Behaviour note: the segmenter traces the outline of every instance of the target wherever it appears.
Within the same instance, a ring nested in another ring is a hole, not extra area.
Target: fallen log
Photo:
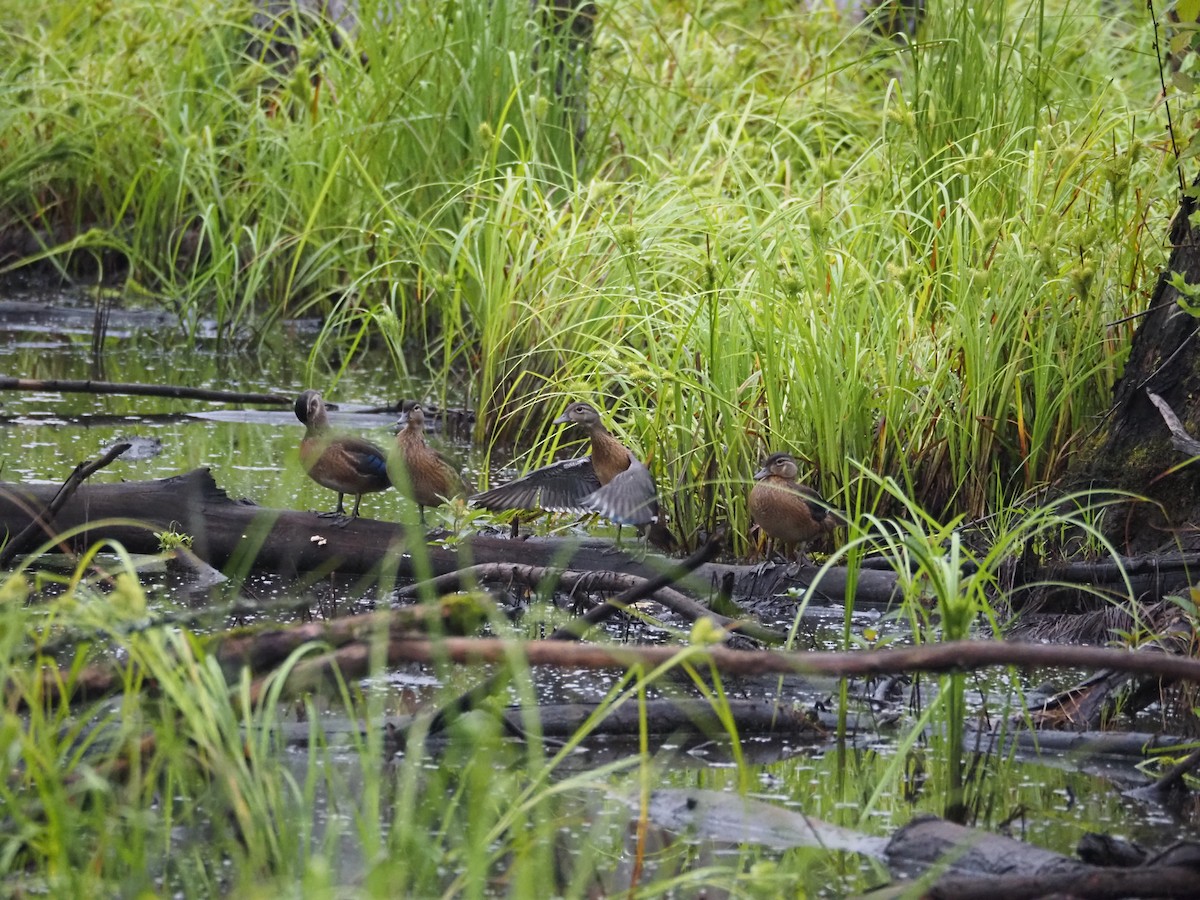
[[[885,855],[894,870],[911,871],[914,866],[920,869],[948,863],[951,872],[977,874],[1007,874],[1015,872],[1043,876],[1050,873],[1081,873],[1094,871],[1093,867],[1084,862],[1007,837],[966,827],[935,816],[921,815],[900,828],[889,840]]]
[[[110,382],[99,380],[32,379],[9,377],[0,377],[0,390],[29,391],[45,391],[49,392],[162,397],[242,404],[247,403],[284,406],[291,406],[295,401],[294,396],[269,393],[231,391],[176,385]]]
[[[89,463],[79,463],[68,478],[42,510],[40,515],[28,523],[25,528],[16,533],[9,532],[9,538],[0,551],[0,568],[7,568],[17,555],[27,552],[41,537],[40,533],[70,499],[82,483],[97,471],[105,467],[127,450],[131,445],[127,442],[118,442],[98,459]]]
[[[1040,728],[1027,728],[1021,721],[1015,721],[1007,727],[994,730],[982,730],[968,727],[964,737],[964,749],[970,752],[983,751],[1006,755],[1015,750],[1038,754],[1061,756],[1073,760],[1083,760],[1096,757],[1122,758],[1140,760],[1147,758],[1155,751],[1171,750],[1190,743],[1194,740],[1179,734],[1159,734],[1147,732],[1113,731],[1057,731]]]
[[[1167,860],[1134,869],[1102,868],[1004,836],[975,830],[935,817],[918,817],[897,831],[889,841],[884,854],[893,871],[907,872],[916,867],[948,866],[950,870],[920,892],[920,896],[934,900],[990,900],[999,896],[1011,900],[1030,900],[1054,896],[1078,898],[1193,898],[1200,875],[1192,865]],[[905,896],[911,896],[913,885],[902,882],[898,886]]]
[[[325,620],[299,625],[228,634],[215,639],[214,652],[223,669],[229,672],[246,666],[253,675],[268,672],[283,663],[288,656],[307,643],[323,643],[335,648],[353,644],[368,644],[383,634],[398,636],[437,632],[442,634],[465,635],[475,631],[485,618],[485,611],[475,602],[449,599],[435,605],[408,606],[400,609]]]
[[[637,559],[606,541],[553,538],[509,539],[475,535],[452,547],[426,545],[423,532],[408,532],[403,525],[359,517],[340,528],[311,512],[267,508],[232,499],[217,485],[207,467],[159,480],[83,485],[44,531],[47,539],[73,528],[82,529],[67,544],[79,552],[101,539],[115,540],[134,553],[155,553],[160,547],[154,533],[170,529],[193,536],[192,551],[209,565],[243,574],[261,569],[292,577],[304,574],[382,574],[408,578],[451,573],[470,565],[494,563],[617,572],[650,579],[672,564],[671,560],[653,554]],[[820,573],[810,566],[799,569],[708,563],[698,568],[683,586],[698,596],[707,596],[730,583],[734,597],[762,597],[811,588],[813,600],[845,603],[846,569],[834,567]],[[27,526],[50,503],[55,486],[0,483],[0,530],[15,533]],[[896,594],[896,575],[885,571],[861,571],[855,581],[854,603],[887,605]]]
[[[276,668],[301,646],[311,643],[326,644],[335,648],[351,645],[366,646],[380,635],[398,636],[430,633],[464,635],[477,630],[486,613],[474,602],[448,598],[437,604],[421,605],[284,627],[249,628],[218,635],[208,641],[208,650],[218,661],[232,683],[236,683],[235,673],[243,667],[256,676]],[[51,704],[91,702],[126,689],[131,682],[121,665],[99,662],[76,670],[45,666],[40,671],[41,686],[38,695]],[[2,684],[4,700],[13,709],[24,709],[29,697],[9,684]],[[156,684],[143,678],[135,682],[145,689],[155,690]]]
[[[718,645],[656,646],[573,644],[557,640],[517,641],[494,638],[446,638],[435,641],[406,637],[389,641],[386,657],[388,665],[445,660],[470,664],[495,663],[517,658],[532,666],[625,670],[637,664],[647,669],[684,660],[697,668],[712,665],[724,675],[802,674],[836,677],[874,676],[903,672],[951,673],[973,671],[994,666],[1010,666],[1022,669],[1053,667],[1084,668],[1108,668],[1153,676],[1200,682],[1200,659],[1165,653],[1064,645],[1040,645],[1002,641],[966,640],[864,651],[744,651]]]
[[[725,699],[724,704],[742,739],[751,736],[776,736],[794,739],[826,739],[837,725],[837,715],[799,708],[767,699]],[[712,703],[692,696],[645,700],[645,730],[653,738],[688,736],[709,738],[723,733],[723,726]],[[599,709],[596,703],[539,704],[536,708],[510,706],[498,711],[510,732],[527,728],[530,714],[537,719],[542,736],[566,739],[576,734]],[[619,738],[639,735],[643,727],[641,705],[636,701],[611,707],[590,727],[589,736]],[[290,747],[307,747],[313,736],[312,724],[305,722],[281,722],[272,726]],[[349,734],[364,735],[366,730],[360,722],[347,719],[321,720],[322,740],[332,740]],[[381,725],[396,741],[410,730],[416,716],[406,715],[384,718]],[[866,715],[851,713],[847,731],[852,734],[860,730],[875,736]]]
[[[493,563],[616,572],[651,578],[670,563],[656,554],[636,559],[607,541],[533,537],[521,541],[476,534],[453,547],[425,546],[424,533],[410,534],[399,524],[359,517],[340,529],[310,512],[264,508],[244,500],[233,501],[215,482],[205,467],[169,478],[147,481],[84,485],[53,519],[54,532],[87,526],[70,544],[79,550],[100,539],[118,540],[132,552],[153,553],[159,549],[153,533],[171,527],[194,536],[193,549],[200,558],[219,569],[231,565],[236,572],[271,571],[290,577],[309,573],[390,574],[406,578],[448,574],[470,565]],[[723,592],[739,600],[775,598],[794,590],[807,595],[809,601],[886,607],[899,597],[898,575],[890,569],[860,567],[853,580],[853,597],[847,597],[850,581],[846,567],[827,567],[706,563],[681,586],[696,596],[707,597]],[[1104,589],[1116,597],[1160,596],[1189,585],[1198,563],[1196,554],[1176,554],[1099,563],[1055,564],[1028,571],[1013,588],[1013,597],[1043,590],[1037,585],[1070,581],[1088,584],[1090,593]],[[0,529],[16,534],[50,503],[54,486],[0,483]],[[412,551],[423,545],[427,568],[414,564]],[[136,520],[147,524],[142,528],[106,519]]]

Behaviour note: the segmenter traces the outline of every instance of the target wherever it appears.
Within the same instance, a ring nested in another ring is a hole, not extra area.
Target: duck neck
[[[328,416],[323,407],[318,409],[311,411],[307,418],[306,425],[308,435],[317,435],[328,431],[329,427]]]
[[[425,444],[423,423],[420,424],[410,419],[399,433],[400,440],[405,444],[411,446],[420,446]]]
[[[600,425],[588,430],[590,434],[593,468],[603,485],[630,466],[630,454],[623,444],[609,433]]]

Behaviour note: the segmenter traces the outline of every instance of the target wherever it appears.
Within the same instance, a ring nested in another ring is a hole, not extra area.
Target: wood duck
[[[597,512],[619,525],[628,524],[647,532],[649,539],[663,549],[673,549],[678,543],[660,518],[656,487],[649,469],[603,427],[598,411],[587,403],[575,402],[551,424],[576,424],[588,434],[591,447],[591,456],[558,462],[533,471],[525,476],[472,497],[473,504],[489,509],[537,509],[578,513]]]
[[[750,492],[748,505],[751,516],[767,535],[787,547],[799,545],[800,559],[804,561],[804,545],[820,535],[833,530],[841,523],[840,517],[830,512],[817,492],[797,482],[798,468],[796,461],[790,454],[779,452],[769,456],[754,477],[756,482]]]
[[[394,472],[393,483],[418,505],[421,522],[425,524],[425,506],[438,506],[449,499],[468,495],[472,490],[455,465],[428,445],[425,438],[425,416],[423,408],[419,403],[409,401],[403,405],[396,436],[396,453],[393,459],[393,467],[401,464],[403,472]]]
[[[337,510],[319,514],[326,517],[340,517],[343,525],[352,518],[358,517],[362,494],[386,490],[392,485],[387,470],[385,450],[370,441],[349,435],[338,435],[332,432],[324,402],[319,391],[306,390],[297,398],[294,408],[296,416],[306,427],[306,433],[300,444],[300,460],[307,474],[317,483],[338,493]],[[342,499],[347,493],[355,496],[353,512],[347,518]]]

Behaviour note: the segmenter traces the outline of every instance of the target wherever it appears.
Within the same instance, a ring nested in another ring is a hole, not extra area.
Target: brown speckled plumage
[[[471,488],[459,471],[452,463],[428,445],[425,436],[425,416],[423,407],[418,403],[409,403],[404,408],[396,438],[396,452],[392,463],[393,467],[400,466],[403,471],[394,471],[393,481],[399,489],[417,503],[423,524],[425,520],[424,508],[428,506],[437,506],[452,498],[464,496],[471,492]]]

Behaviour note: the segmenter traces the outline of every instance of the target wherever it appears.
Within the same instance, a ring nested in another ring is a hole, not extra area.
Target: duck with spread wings
[[[660,515],[657,492],[653,477],[645,465],[606,429],[597,410],[586,402],[574,402],[551,424],[573,424],[583,429],[590,439],[590,456],[557,462],[470,498],[472,504],[491,510],[523,509],[582,513],[596,512],[619,525],[633,525],[658,547],[670,551],[678,544]]]

